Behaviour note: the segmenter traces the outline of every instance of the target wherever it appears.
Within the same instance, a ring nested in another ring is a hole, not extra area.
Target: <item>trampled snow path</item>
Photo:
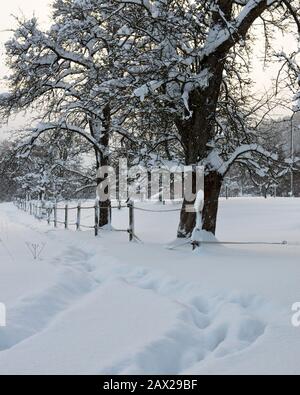
[[[149,263],[145,257],[153,246],[130,246],[119,240],[117,253],[115,236],[108,234],[99,239],[94,239],[88,234],[52,230],[9,205],[0,205],[0,222],[8,224],[0,236],[5,242],[6,249],[0,247],[1,277],[0,300],[8,302],[8,326],[0,330],[0,373],[82,373],[163,373],[240,372],[258,369],[276,372],[286,369],[291,373],[300,371],[296,349],[300,351],[299,332],[290,326],[288,313],[274,300],[259,296],[254,288],[252,294],[248,289],[235,291],[227,287],[203,287],[203,278],[196,281],[198,273],[192,269],[195,261],[201,259],[213,266],[220,255],[209,250],[202,252],[196,256],[187,251],[172,253],[157,245],[156,254],[161,255],[163,270],[157,270],[157,265]],[[24,234],[29,238],[47,242],[45,254],[40,262],[33,262],[28,254],[21,257],[19,251],[23,252]],[[2,285],[10,281],[10,288],[14,288],[14,281],[20,285],[19,268],[22,275],[26,272],[28,284],[14,294]],[[190,274],[184,278],[172,267],[178,259]],[[285,365],[273,358],[274,347],[287,359]],[[139,265],[130,259],[134,248],[139,259]],[[231,255],[227,248],[218,253]],[[31,276],[37,276],[37,281],[28,281]],[[8,250],[14,259],[9,261]],[[232,260],[236,260],[235,255],[231,253]],[[286,349],[286,343],[293,347]],[[246,273],[249,268],[246,261]]]

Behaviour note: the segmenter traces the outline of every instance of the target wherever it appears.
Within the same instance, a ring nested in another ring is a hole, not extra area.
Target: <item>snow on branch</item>
[[[30,131],[31,135],[29,139],[25,144],[23,142],[22,145],[23,147],[28,146],[33,146],[38,138],[43,134],[55,130],[59,130],[74,133],[79,135],[89,142],[90,144],[100,152],[102,152],[103,147],[88,133],[87,133],[85,129],[81,128],[76,125],[67,123],[66,121],[62,121],[55,123],[43,123],[39,124],[37,128]]]
[[[231,155],[230,158],[225,161],[222,159],[217,149],[215,149],[208,155],[207,160],[207,164],[210,169],[216,171],[220,174],[224,176],[228,172],[230,168],[238,159],[244,155],[249,153],[253,154],[254,153],[262,155],[266,159],[274,161],[278,161],[278,155],[270,152],[262,147],[261,145],[255,143],[253,144],[245,144],[238,147],[235,150]]]
[[[164,1],[160,0],[160,1],[140,0],[120,0],[121,3],[128,4],[132,4],[140,6],[144,8],[152,17],[153,18],[157,18],[159,15],[159,3],[165,3]]]
[[[252,25],[255,20],[266,10],[278,0],[249,0],[244,6],[241,11],[239,15],[229,24],[227,23],[225,28],[218,28],[214,25],[212,29],[208,35],[208,40],[202,51],[202,58],[212,55],[216,52],[220,50],[226,49],[227,50],[239,41],[244,38],[249,29]]]

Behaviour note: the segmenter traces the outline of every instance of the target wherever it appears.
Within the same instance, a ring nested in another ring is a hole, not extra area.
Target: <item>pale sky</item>
[[[5,52],[4,43],[9,39],[12,34],[9,30],[15,26],[15,21],[13,15],[18,16],[23,15],[26,17],[31,17],[34,15],[40,20],[43,25],[47,26],[50,20],[50,11],[49,4],[51,4],[51,0],[2,0],[0,8],[0,90],[5,91],[5,85],[2,80],[7,73],[7,69],[5,66]],[[10,120],[9,124],[2,127],[0,127],[0,139],[4,139],[7,131],[27,125],[29,116],[20,115],[15,119]]]
[[[12,34],[8,30],[15,26],[14,15],[18,16],[23,15],[26,17],[30,17],[34,15],[44,24],[49,23],[50,17],[50,11],[49,4],[51,4],[51,0],[2,0],[1,4],[0,13],[0,41],[1,49],[0,56],[1,54],[0,66],[1,74],[3,73],[4,59],[4,49],[3,45],[9,38]]]
[[[5,66],[4,48],[4,44],[12,34],[8,30],[15,26],[13,15],[23,15],[26,17],[30,17],[34,15],[38,18],[42,25],[47,26],[50,22],[51,12],[49,6],[51,4],[51,0],[2,0],[0,11],[0,90],[5,91],[5,86],[2,79],[7,74],[7,70]],[[256,82],[257,90],[260,91],[270,88],[271,84],[271,80],[276,74],[278,66],[273,66],[264,71],[261,62],[257,61],[254,68],[253,77]],[[277,50],[283,50],[287,53],[296,48],[295,40],[290,36],[282,37],[278,35],[277,46]],[[28,114],[24,120],[24,116],[20,116],[15,120],[11,120],[8,126],[0,128],[0,138],[6,130],[12,129],[28,123]],[[255,52],[257,58],[262,58],[263,40],[261,40],[256,49]],[[277,115],[284,115],[287,114],[283,112]]]

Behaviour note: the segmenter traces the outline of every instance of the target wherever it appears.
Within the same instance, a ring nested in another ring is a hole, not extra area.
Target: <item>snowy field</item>
[[[239,198],[221,201],[217,237],[223,241],[251,241],[280,242],[287,239],[289,245],[206,245],[192,254],[190,246],[171,250],[166,247],[175,239],[178,216],[176,212],[158,214],[136,211],[136,233],[144,243],[128,243],[127,233],[104,231],[95,239],[92,231],[78,232],[55,229],[8,204],[0,204],[0,301],[7,306],[7,327],[0,327],[0,374],[229,374],[300,373],[300,329],[291,325],[293,303],[300,302],[300,199],[280,199]],[[117,228],[128,228],[128,210],[114,211],[113,225]],[[34,260],[25,242],[46,244],[40,260]],[[91,212],[82,217],[83,222],[92,221]],[[163,210],[171,208],[154,205]]]

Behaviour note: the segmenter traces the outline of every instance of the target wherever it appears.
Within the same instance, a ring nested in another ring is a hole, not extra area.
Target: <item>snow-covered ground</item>
[[[78,232],[55,229],[8,204],[0,204],[0,301],[7,306],[7,327],[0,327],[0,374],[94,374],[105,373],[118,374],[241,373],[300,373],[300,329],[292,326],[292,304],[300,300],[300,199],[259,199],[241,198],[221,201],[217,237],[223,241],[254,241],[277,242],[287,240],[289,245],[206,245],[192,254],[190,246],[171,250],[166,247],[174,239],[178,218],[178,212],[160,213],[136,212],[136,233],[144,243],[128,243],[128,234],[120,232],[102,232],[98,238],[93,237],[92,231]],[[40,260],[34,260],[25,242],[46,244]],[[115,210],[113,226],[126,229],[128,212]],[[85,212],[83,222],[87,223],[93,212]],[[153,205],[163,210],[171,208]]]

